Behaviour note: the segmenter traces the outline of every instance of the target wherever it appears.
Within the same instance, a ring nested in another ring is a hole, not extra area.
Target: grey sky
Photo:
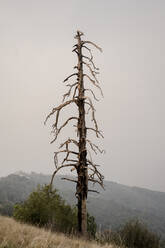
[[[94,0],[86,1],[72,0],[68,1],[20,0],[0,0],[0,111],[1,115],[0,128],[0,175],[3,176],[18,170],[51,173],[53,169],[53,153],[56,145],[49,145],[50,137],[50,123],[45,127],[43,123],[46,115],[54,105],[58,105],[65,90],[64,85],[61,83],[66,76],[73,72],[73,67],[76,62],[76,57],[70,52],[75,41],[73,37],[78,28],[86,34],[84,38],[97,42],[103,49],[103,53],[94,52],[96,64],[100,67],[100,79],[102,88],[104,92],[104,97],[97,106],[97,117],[100,127],[104,131],[105,139],[98,142],[106,149],[106,154],[97,157],[98,162],[102,162],[102,171],[107,179],[129,185],[134,185],[157,190],[165,191],[165,182],[164,178],[165,170],[165,123],[164,110],[165,100],[164,96],[165,36],[164,32],[165,20],[165,0]]]

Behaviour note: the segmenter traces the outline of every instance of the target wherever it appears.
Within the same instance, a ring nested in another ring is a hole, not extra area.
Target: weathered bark
[[[77,194],[78,200],[78,226],[79,232],[81,232],[83,236],[85,236],[87,232],[87,218],[86,201],[88,189],[88,180],[87,167],[87,163],[86,154],[87,156],[86,147],[86,130],[85,117],[84,88],[83,71],[82,50],[81,35],[78,31],[77,33],[77,37],[78,41],[77,47],[78,53],[78,83],[79,87],[78,100],[78,105],[79,115],[78,124],[79,144],[79,159],[77,172],[78,172]]]

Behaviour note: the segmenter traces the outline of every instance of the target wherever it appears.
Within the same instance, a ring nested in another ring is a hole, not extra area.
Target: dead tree
[[[67,178],[62,178],[76,183],[76,196],[78,200],[78,230],[82,235],[86,236],[87,232],[87,217],[86,201],[89,190],[97,193],[97,191],[88,188],[88,182],[97,183],[103,187],[103,175],[99,172],[98,167],[92,160],[91,156],[88,158],[88,147],[96,153],[98,152],[102,153],[103,151],[96,145],[91,142],[87,137],[88,132],[90,131],[94,132],[97,138],[104,137],[99,129],[95,116],[95,109],[91,98],[87,94],[88,91],[94,99],[98,101],[91,87],[87,88],[86,84],[90,84],[95,87],[103,94],[96,76],[99,72],[99,68],[96,67],[93,61],[93,55],[89,46],[92,46],[101,51],[103,50],[94,43],[90,41],[83,41],[80,37],[84,34],[78,30],[75,38],[77,41],[73,48],[73,52],[77,53],[78,63],[74,68],[76,72],[67,77],[63,82],[68,82],[68,80],[75,79],[73,83],[65,85],[70,88],[67,93],[63,95],[63,103],[53,109],[46,118],[45,123],[53,115],[55,115],[55,122],[52,127],[53,129],[54,138],[51,143],[55,142],[60,132],[69,122],[74,121],[77,133],[77,140],[69,138],[63,143],[60,146],[58,151],[54,154],[55,169],[51,181],[51,185],[57,172],[63,168],[71,167],[71,171],[76,170],[77,174],[77,179],[75,180]],[[67,105],[76,104],[78,111],[78,115],[69,117],[63,124],[59,126],[59,119],[60,113]],[[93,126],[86,127],[86,114],[91,114]],[[64,154],[64,159],[59,165],[58,158],[60,154]],[[86,67],[87,73],[83,72]],[[77,148],[72,150],[73,145]]]

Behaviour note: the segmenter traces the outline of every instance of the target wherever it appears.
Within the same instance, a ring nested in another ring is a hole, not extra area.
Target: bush
[[[160,240],[158,236],[154,233],[148,230],[146,226],[138,221],[136,220],[134,220],[127,223],[126,224],[122,229],[120,232],[121,237],[123,242],[126,247],[133,248],[159,248],[160,246]]]
[[[90,216],[87,212],[87,231],[89,235],[90,236],[94,238],[95,238],[97,227],[95,220],[96,219],[92,216]]]
[[[129,248],[160,248],[160,240],[158,236],[154,233],[148,230],[146,226],[138,221],[136,220],[132,220],[127,223],[119,230],[118,231],[106,230],[103,232],[98,234],[97,237],[97,241],[102,244],[109,243],[116,245],[121,247],[122,246]]]
[[[9,202],[5,202],[1,204],[0,202],[0,215],[8,216],[12,216],[13,212],[13,204]]]
[[[46,185],[42,187],[38,186],[37,190],[33,192],[29,195],[28,199],[22,203],[16,204],[14,207],[14,212],[13,217],[17,220],[39,226],[40,227],[47,227],[53,230],[68,233],[77,233],[77,208],[72,207],[65,202],[57,192],[57,190],[49,191],[49,186]],[[88,215],[88,231],[91,236],[95,237],[96,228],[96,224],[93,216]]]

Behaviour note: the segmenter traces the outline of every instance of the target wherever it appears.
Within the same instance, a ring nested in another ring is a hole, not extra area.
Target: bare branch
[[[91,159],[90,157],[90,161],[88,158],[87,161],[88,165],[91,165],[96,171],[97,169],[97,167],[101,166],[97,164],[94,164],[92,160]],[[90,168],[90,167],[89,166],[89,168]],[[101,176],[101,173],[100,174]]]
[[[75,180],[67,178],[61,178],[61,180],[65,180],[77,183],[77,180]]]
[[[94,109],[93,109],[91,104],[89,102],[85,102],[85,104],[89,105],[89,108],[86,113],[87,115],[89,112],[91,108],[93,112],[94,111],[96,110]]]
[[[55,126],[55,124],[51,127],[53,127],[53,131],[52,131],[55,135],[55,137],[51,142],[52,145],[53,141],[54,143],[57,138],[61,130],[67,125],[69,121],[74,119],[78,120],[78,118],[76,117],[72,117],[68,118],[65,122],[66,123],[64,123],[59,127],[61,128],[57,128],[57,126]]]
[[[72,99],[72,100],[67,101],[64,103],[55,108],[54,107],[50,114],[46,117],[44,124],[46,124],[47,121],[50,117],[51,116],[56,112],[57,112],[56,117],[56,121],[54,125],[55,126],[57,126],[59,115],[60,110],[71,103],[73,103],[73,102],[77,104],[77,100],[76,99]]]
[[[73,76],[78,76],[78,73],[74,73],[72,74],[65,79],[64,80],[63,82],[65,82],[70,78]]]
[[[60,169],[68,167],[75,167],[76,169],[76,165],[74,164],[64,164],[66,165],[62,165],[55,170],[52,176],[50,184],[50,188],[52,186],[53,180],[56,174]]]
[[[71,85],[72,84],[65,85],[69,87],[70,87],[69,91],[63,95],[63,103],[65,99],[65,98],[70,96],[72,88],[77,85],[77,82],[73,84]],[[73,96],[73,98],[74,98],[74,97]]]
[[[85,48],[89,51],[91,58],[90,56],[90,60],[93,60],[93,56],[91,51],[92,50],[85,46],[82,47]]]
[[[90,101],[88,102],[86,101],[85,103],[89,105],[89,107],[90,105],[92,109],[95,113],[95,109],[94,106],[90,97],[86,96],[84,96],[84,99]]]
[[[68,140],[61,144],[59,148],[62,148],[63,146],[68,144],[71,143],[75,144],[78,148],[79,146],[79,145],[77,141],[73,139],[71,139],[69,138]],[[77,119],[78,119],[78,118],[77,117]]]
[[[69,148],[68,150],[68,146],[66,150],[66,155],[63,160],[62,164],[64,164],[64,162],[71,160],[69,159],[68,159],[70,154],[73,154],[78,156],[78,151],[77,153],[73,152],[70,152]],[[75,162],[75,161],[74,160],[74,162]]]
[[[89,60],[90,61],[92,65],[95,70],[99,70],[100,69],[96,67],[93,61],[94,60],[90,60],[92,59],[87,56],[85,56],[83,55],[82,57]],[[84,61],[83,60],[83,62],[84,62]]]
[[[88,193],[89,192],[99,193],[97,194],[101,193],[95,190],[88,189]]]
[[[69,162],[73,162],[78,163],[80,161],[72,159],[68,159],[65,161]]]
[[[103,139],[104,137],[101,132],[102,131],[96,130],[97,129],[87,127],[86,130],[91,130],[95,132],[96,133],[96,137],[98,137],[98,133]]]
[[[98,127],[97,122],[95,118],[95,110],[92,102],[90,98],[88,97],[86,97],[84,98],[89,100],[88,104],[86,101],[85,103],[90,105],[90,106],[92,110],[92,121],[94,121],[95,127],[95,128],[98,132]],[[97,134],[97,132],[95,133]],[[97,136],[97,137],[98,137],[99,136]]]
[[[78,156],[79,153],[77,152],[72,151],[67,149],[63,150],[61,150],[54,153],[54,163],[56,168],[58,168],[58,154],[62,153],[66,153],[66,156],[63,162],[62,161],[62,165],[68,158],[69,154],[73,154]]]
[[[93,179],[89,178],[88,177],[88,181],[93,182],[93,184],[97,183],[98,184],[104,189],[103,183],[98,180]]]
[[[88,175],[90,179],[95,179],[95,177],[97,177],[100,183],[103,185],[103,182],[104,176],[97,170],[96,165],[92,164],[92,169],[90,166],[89,169],[90,170],[94,173]]]
[[[73,49],[72,52],[76,52],[78,55],[77,47]]]
[[[83,46],[85,44],[90,44],[97,48],[100,52],[102,52],[102,48],[101,48],[97,45],[94,43],[90,41],[84,41],[82,42]]]
[[[85,64],[87,66],[91,73],[98,85],[99,83],[99,82],[96,77],[95,74],[97,74],[97,72],[93,71],[90,65],[91,64],[89,64],[85,62],[82,63]]]
[[[77,39],[81,36],[84,35],[83,32],[82,32],[78,30],[77,33],[74,38]]]
[[[86,75],[88,78],[94,85],[95,86],[98,88],[99,88],[100,91],[102,96],[103,96],[103,93],[101,87],[99,86],[99,82],[97,78],[96,79],[96,74],[99,74],[95,71],[93,71],[90,65],[91,64],[89,64],[85,62],[82,63],[85,64],[88,68],[90,71],[92,75],[95,80],[93,80],[87,75]],[[95,95],[92,90],[90,90],[94,98],[94,99],[98,101],[98,100],[95,96]]]
[[[91,141],[90,140],[86,140],[90,145],[91,149],[95,152],[96,155],[97,153],[96,149],[94,149],[94,147]]]
[[[101,87],[97,84],[95,80],[91,79],[91,77],[87,74],[83,74],[83,76],[85,76],[91,81],[93,85],[97,87],[100,91],[102,96],[103,96],[103,93]]]
[[[104,150],[101,150],[98,146],[94,144],[88,139],[86,140],[90,145],[91,149],[95,152],[96,155],[97,153],[96,149],[97,150],[101,153],[104,153]]]
[[[92,174],[89,174],[88,176],[90,180],[88,180],[94,182],[92,183],[97,183],[101,185],[102,188],[104,188],[103,183],[104,176],[97,170],[97,166],[99,166],[95,164],[91,161],[93,160],[87,160],[88,165],[90,165],[93,167],[91,168],[92,167],[88,166],[88,168],[91,172],[92,170]],[[95,175],[96,177],[99,179],[95,179]]]
[[[93,96],[96,101],[99,101],[96,97],[94,93],[91,89],[85,89],[85,91],[90,91],[91,92]]]
[[[78,88],[78,85],[77,85],[74,90],[73,96],[73,100],[75,98],[76,92]]]
[[[87,111],[84,113],[89,114],[89,112],[91,108],[90,106]]]

